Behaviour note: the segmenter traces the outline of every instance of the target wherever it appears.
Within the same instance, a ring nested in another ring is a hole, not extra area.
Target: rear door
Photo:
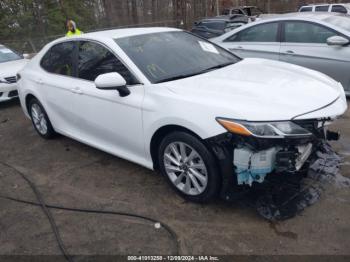
[[[72,109],[73,97],[73,90],[72,81],[73,83],[76,70],[77,42],[73,41],[65,42],[54,45],[44,56],[41,61],[41,66],[46,72],[37,76],[35,80],[40,87],[41,93],[44,97],[41,102],[42,102],[54,126],[54,128],[61,132],[71,135],[73,131],[75,122],[73,108]]]
[[[340,34],[332,29],[316,23],[304,21],[286,21],[283,24],[280,60],[313,69],[324,73],[342,83],[345,89],[349,89],[350,85],[349,69],[350,67],[350,46],[330,46],[326,43],[328,38]]]
[[[275,60],[279,60],[280,46],[280,27],[278,22],[271,22],[269,23],[259,24],[242,30],[234,34],[223,41],[221,45],[239,56],[244,58],[253,57],[263,58]]]

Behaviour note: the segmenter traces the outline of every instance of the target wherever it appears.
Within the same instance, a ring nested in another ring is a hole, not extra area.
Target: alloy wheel
[[[43,111],[41,107],[37,104],[33,104],[31,108],[31,114],[33,122],[36,128],[40,134],[44,135],[47,133],[48,129],[47,123],[44,112]]]
[[[200,194],[204,192],[207,186],[208,182],[208,178],[207,169],[205,164],[202,158],[197,151],[187,144],[182,142],[174,142],[169,144],[166,148],[164,152],[164,163],[166,172],[171,182],[182,192],[187,195],[195,196]]]

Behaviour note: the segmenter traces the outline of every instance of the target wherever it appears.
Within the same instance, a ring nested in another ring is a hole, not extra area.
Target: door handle
[[[73,88],[69,90],[72,91],[70,92],[77,94],[83,94],[83,91],[79,88]]]
[[[238,46],[235,48],[240,49],[245,49],[241,46]]]
[[[295,54],[294,51],[290,50],[288,50],[284,53],[291,55]]]

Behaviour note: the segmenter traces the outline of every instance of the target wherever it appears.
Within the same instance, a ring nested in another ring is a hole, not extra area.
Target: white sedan
[[[254,23],[250,23],[221,36],[210,40],[223,47],[244,58],[264,58],[282,61],[306,67],[323,73],[342,83],[345,90],[346,94],[350,96],[350,77],[349,73],[350,61],[350,17],[334,13],[319,13],[308,12],[304,13],[295,13],[276,15],[269,15]]]
[[[19,70],[21,70],[26,64],[28,60],[23,58],[23,57],[12,50],[6,47],[7,46],[0,45],[0,102],[7,101],[17,97],[18,96],[17,87],[17,81],[16,76]]]
[[[216,45],[181,30],[168,28],[139,28],[97,32],[71,38],[61,38],[49,44],[20,72],[19,89],[20,101],[25,114],[30,117],[37,132],[44,138],[50,138],[59,133],[151,169],[158,169],[181,196],[193,201],[208,201],[224,190],[242,185],[251,185],[264,182],[266,176],[277,171],[281,174],[299,171],[320,142],[335,135],[327,135],[323,128],[345,112],[347,105],[342,85],[323,74],[301,67],[280,62],[261,59],[241,59]]]

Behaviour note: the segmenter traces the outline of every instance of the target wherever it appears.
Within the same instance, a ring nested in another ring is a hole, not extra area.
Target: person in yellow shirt
[[[79,35],[83,34],[83,32],[78,29],[75,22],[73,20],[69,20],[68,19],[67,24],[68,31],[66,35],[67,37]]]

